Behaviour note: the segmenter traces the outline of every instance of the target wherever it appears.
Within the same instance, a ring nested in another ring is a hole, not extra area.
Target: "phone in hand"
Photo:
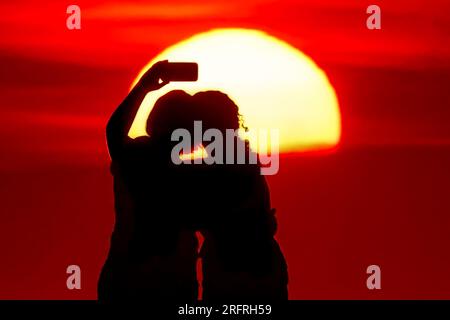
[[[198,81],[198,64],[193,62],[168,62],[164,68],[161,78],[166,81]]]

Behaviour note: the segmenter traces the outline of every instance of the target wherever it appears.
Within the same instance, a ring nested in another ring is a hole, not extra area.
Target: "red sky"
[[[65,139],[75,139],[72,144],[66,143],[65,151],[91,158],[95,152],[101,127],[140,69],[155,55],[166,47],[195,33],[218,27],[244,27],[264,30],[290,43],[312,57],[327,73],[337,91],[343,114],[345,144],[381,144],[450,143],[450,128],[447,124],[450,114],[448,106],[450,95],[447,90],[450,64],[449,23],[446,13],[450,6],[447,1],[435,1],[432,6],[425,1],[412,1],[378,2],[382,9],[382,31],[369,31],[365,25],[367,3],[363,1],[295,1],[289,2],[247,1],[243,4],[232,4],[228,1],[206,2],[138,2],[125,4],[94,1],[84,1],[77,3],[82,9],[82,31],[69,31],[65,26],[66,2],[56,1],[39,6],[31,2],[1,3],[0,40],[2,71],[0,75],[2,102],[0,111],[2,136],[14,137],[14,143],[9,139],[7,146],[15,149],[13,159],[3,158],[0,164],[5,167],[25,160],[30,150],[25,130],[34,131],[33,151],[61,153],[60,139],[57,134],[63,125]]]
[[[285,156],[279,175],[270,179],[274,205],[280,209],[280,239],[291,266],[291,298],[323,297],[373,297],[353,277],[372,256],[354,252],[368,245],[373,247],[373,256],[384,262],[394,285],[386,285],[384,298],[403,297],[408,293],[412,297],[449,297],[450,277],[436,271],[437,266],[450,266],[450,258],[442,253],[449,241],[448,194],[450,131],[450,4],[447,0],[425,1],[376,1],[382,11],[382,30],[370,31],[365,27],[367,1],[332,1],[328,0],[290,1],[161,1],[121,2],[79,1],[82,12],[82,30],[70,31],[65,27],[67,1],[46,2],[20,1],[0,3],[0,148],[1,201],[0,248],[4,255],[0,262],[0,297],[45,298],[94,298],[96,277],[104,257],[113,216],[111,179],[108,174],[108,157],[104,137],[104,128],[109,115],[125,95],[131,82],[143,66],[164,48],[196,33],[219,27],[239,27],[263,30],[289,43],[309,55],[327,74],[337,93],[342,113],[343,135],[339,150],[333,155]],[[65,290],[65,265],[78,262],[86,270],[86,289],[76,293]],[[378,242],[362,231],[381,229],[387,232]],[[415,246],[417,250],[397,252],[398,239]],[[417,293],[407,277],[419,278]],[[320,197],[330,200],[335,206],[326,207]],[[350,247],[356,238],[361,247]],[[410,266],[413,261],[422,261],[416,268]],[[355,265],[349,261],[351,256],[359,261]],[[432,280],[442,279],[439,285]]]

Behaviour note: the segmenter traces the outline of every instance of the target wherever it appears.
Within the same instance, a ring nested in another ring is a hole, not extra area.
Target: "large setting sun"
[[[161,96],[174,89],[181,89],[191,94],[207,90],[219,90],[229,95],[239,107],[246,126],[252,130],[263,129],[278,129],[280,138],[279,147],[282,152],[317,150],[334,147],[339,141],[341,133],[341,118],[336,94],[325,73],[307,56],[297,49],[282,41],[263,32],[245,29],[217,29],[193,36],[166,49],[149,62],[142,70],[133,85],[152,64],[160,60],[197,62],[199,66],[198,82],[173,82],[158,91],[149,93],[142,104],[131,128],[129,134],[132,138],[146,134],[145,126],[147,117],[156,100]],[[253,147],[255,143],[250,137],[250,143]]]

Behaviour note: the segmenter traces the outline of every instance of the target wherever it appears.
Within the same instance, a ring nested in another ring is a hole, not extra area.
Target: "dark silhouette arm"
[[[147,93],[159,89],[168,83],[167,81],[160,82],[162,71],[167,61],[160,61],[152,66],[141,78],[139,81],[124,100],[114,112],[109,120],[106,128],[106,132],[108,148],[112,160],[122,153],[124,146],[128,143],[132,141],[132,139],[128,137],[128,133],[140,106]]]
[[[142,85],[138,83],[114,112],[111,117],[107,125],[106,131],[108,148],[111,158],[115,158],[121,151],[126,143],[127,143],[132,139],[128,137],[128,133],[133,121],[140,106],[147,93],[147,92]]]

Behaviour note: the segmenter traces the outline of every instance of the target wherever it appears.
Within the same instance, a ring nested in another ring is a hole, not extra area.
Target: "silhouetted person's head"
[[[238,106],[224,93],[217,91],[210,91],[200,92],[192,96],[181,90],[174,90],[159,98],[151,111],[147,120],[147,133],[152,136],[166,136],[171,134],[176,129],[181,128],[192,129],[194,120],[202,121],[202,126],[204,130],[211,128],[218,129],[222,131],[226,129],[238,129],[240,126],[240,118]]]
[[[227,129],[238,129],[240,126],[240,118],[238,106],[225,94],[219,91],[207,91],[196,93],[192,98],[194,111],[196,120],[201,120],[204,131],[205,130],[212,128],[218,129],[223,132]]]
[[[204,148],[210,143],[203,141],[195,141],[199,136],[195,134],[194,121],[202,121],[201,136],[207,129],[216,129],[220,131],[225,138],[227,129],[235,130],[241,127],[240,116],[238,106],[224,93],[217,91],[213,91],[199,92],[192,96],[181,90],[174,90],[159,98],[151,111],[147,121],[147,132],[152,138],[169,147],[179,143],[175,141],[171,141],[171,135],[177,129],[185,129],[189,131],[192,139],[191,144],[194,150],[197,145],[203,143]],[[238,137],[236,132],[235,137],[236,141],[244,142]],[[225,148],[222,152],[226,153]]]
[[[174,130],[180,128],[191,128],[193,125],[193,115],[191,107],[192,103],[191,101],[192,97],[182,90],[174,90],[159,98],[151,111],[147,120],[147,133],[151,136],[157,138],[162,138],[170,137]]]
[[[244,156],[247,157],[250,151],[248,141],[241,138],[237,130],[240,129],[246,129],[242,121],[238,106],[224,93],[217,91],[198,92],[192,97],[195,120],[201,120],[203,132],[209,129],[217,129],[222,133],[223,137],[222,154],[225,155],[231,152],[237,160],[238,157],[238,152],[245,152]],[[231,129],[234,133],[234,150],[228,150],[228,144],[227,140],[229,136],[226,131]],[[211,143],[203,141],[203,146],[205,147]]]

